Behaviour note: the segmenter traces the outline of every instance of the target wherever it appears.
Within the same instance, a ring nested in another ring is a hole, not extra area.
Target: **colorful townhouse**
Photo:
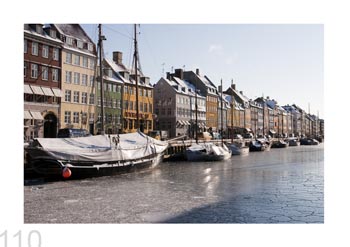
[[[96,93],[96,85],[95,81],[96,69],[96,46],[80,25],[76,24],[51,24],[56,30],[62,42],[62,70],[61,77],[62,79],[61,88],[63,95],[60,108],[60,124],[59,128],[79,128],[86,129],[92,134],[96,134],[96,120],[97,116],[95,115]]]
[[[62,69],[61,64],[62,59],[61,54],[61,50],[62,42],[56,28],[51,25],[35,24],[24,24],[24,141],[27,142],[36,137],[56,137],[57,131],[59,125],[60,113],[59,109],[62,95],[61,89],[61,73]]]

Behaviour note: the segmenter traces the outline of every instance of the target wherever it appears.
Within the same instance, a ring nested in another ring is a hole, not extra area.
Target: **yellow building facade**
[[[133,83],[124,83],[123,96],[123,133],[129,133],[136,132],[138,128],[137,126],[136,103],[136,85]],[[139,115],[140,127],[143,126],[143,133],[148,134],[153,128],[153,87],[149,86],[148,87],[148,83],[139,83],[142,85],[138,85],[139,93],[138,98],[139,96]]]
[[[95,80],[96,64],[96,47],[79,25],[67,24],[63,24],[61,25],[56,25],[64,37],[64,44],[62,50],[62,66],[61,83],[62,97],[59,120],[60,124],[59,128],[80,128],[88,130],[91,134],[95,134],[96,119],[95,108],[97,98],[96,93],[96,84]]]

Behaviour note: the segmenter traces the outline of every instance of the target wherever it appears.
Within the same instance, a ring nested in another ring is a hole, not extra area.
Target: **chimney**
[[[118,51],[114,51],[116,52],[113,52],[113,60],[116,64],[121,65],[122,63],[122,52]]]
[[[269,98],[271,97],[267,96],[267,100],[271,99]]]
[[[222,92],[222,88],[220,84],[218,87],[219,94],[220,93]]]
[[[240,94],[243,95],[243,91],[240,91]]]
[[[170,80],[170,72],[167,72],[166,75],[166,79]]]
[[[199,68],[196,69],[196,74],[199,75],[200,75],[199,70]]]
[[[182,81],[184,77],[183,76],[183,69],[175,69],[175,76],[181,79]]]
[[[235,91],[236,89],[236,84],[232,84],[232,87]]]

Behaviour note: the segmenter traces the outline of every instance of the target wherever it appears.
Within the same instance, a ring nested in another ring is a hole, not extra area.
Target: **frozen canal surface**
[[[24,186],[24,223],[31,223],[324,223],[324,143],[317,146],[307,146],[291,147],[283,149],[274,149],[264,152],[252,152],[246,156],[233,156],[231,160],[220,162],[205,162],[199,163],[177,162],[164,162],[154,169],[107,177],[92,178],[80,180],[60,181],[28,185]]]

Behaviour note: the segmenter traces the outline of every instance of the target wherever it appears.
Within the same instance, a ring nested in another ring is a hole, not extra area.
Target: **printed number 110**
[[[33,246],[37,247],[41,247],[41,236],[40,232],[36,230],[33,230],[29,232],[28,237],[28,247],[33,247]],[[22,247],[22,233],[20,229],[14,236],[13,234],[13,238],[18,238],[18,246],[21,247]],[[4,232],[0,234],[0,238],[3,237],[4,237],[4,247],[5,247],[9,246],[7,244],[8,237],[7,239],[7,230],[4,231]],[[37,238],[36,245],[32,245],[32,240],[35,236],[35,234]],[[1,247],[2,247],[1,243],[0,246]]]

